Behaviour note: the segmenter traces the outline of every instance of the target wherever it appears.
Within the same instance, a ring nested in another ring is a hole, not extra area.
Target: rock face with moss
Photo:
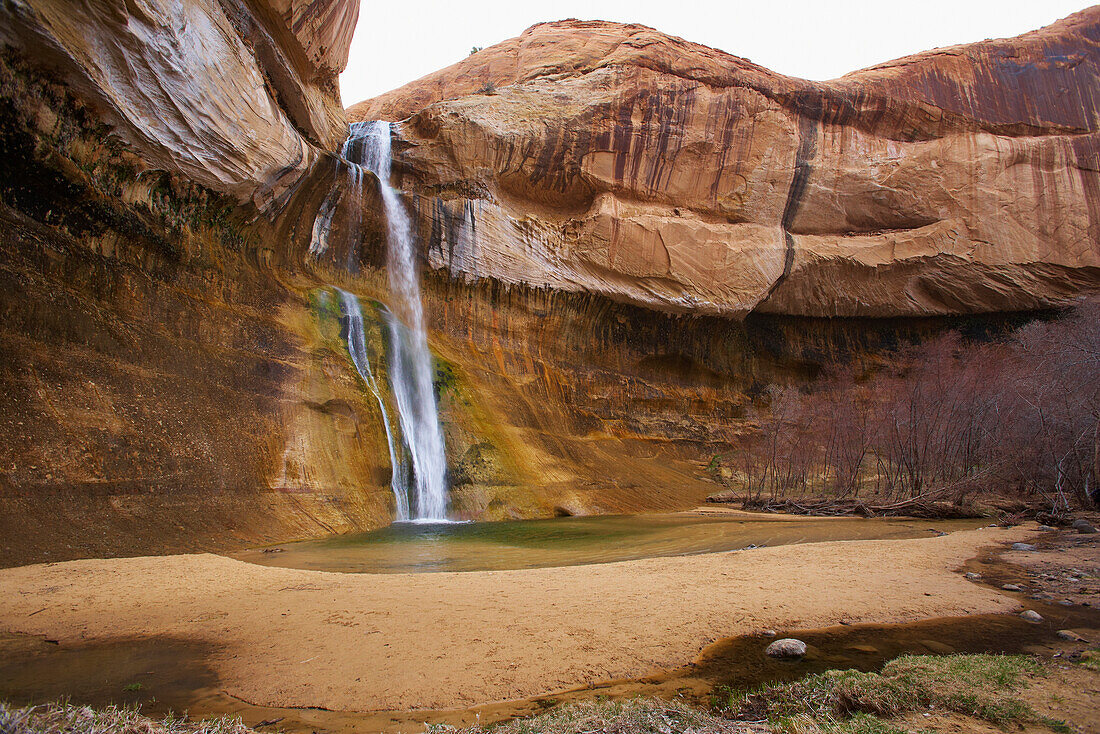
[[[752,311],[810,316],[907,316],[1028,310],[1061,303],[1100,281],[1100,8],[1093,8],[1021,37],[929,51],[820,83],[781,76],[748,61],[640,26],[574,20],[541,24],[421,80],[350,108],[349,118],[401,120],[403,185],[421,192],[425,232],[436,228],[432,265],[455,275],[592,293],[661,310],[741,316]]]
[[[308,295],[317,284],[302,262],[310,224],[334,176],[333,156],[347,130],[336,86],[357,12],[356,0],[325,2],[64,2],[18,0],[0,5],[0,314],[0,421],[5,435],[0,456],[0,563],[228,546],[381,524],[388,518],[384,481],[376,483],[373,432],[357,430],[356,410],[370,411],[345,369],[346,357],[325,348],[325,322],[312,314]],[[303,432],[317,447],[302,472],[297,462]]]

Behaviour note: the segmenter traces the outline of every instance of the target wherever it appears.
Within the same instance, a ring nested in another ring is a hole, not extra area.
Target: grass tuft
[[[849,670],[831,670],[789,683],[769,685],[753,691],[730,694],[727,708],[742,718],[768,719],[776,729],[792,734],[890,734],[898,730],[881,719],[918,711],[940,710],[970,716],[1002,726],[1011,722],[1038,721],[1038,716],[1030,707],[1012,695],[1028,676],[1041,674],[1042,669],[1038,662],[1023,656],[976,655],[904,656],[887,663],[879,674]]]
[[[255,734],[254,730],[245,726],[237,716],[194,721],[170,714],[161,720],[154,720],[140,714],[137,706],[111,706],[98,710],[88,706],[79,706],[63,702],[17,708],[0,701],[0,734]]]
[[[466,734],[544,734],[744,734],[751,729],[746,724],[719,717],[679,702],[656,699],[638,698],[625,700],[585,702],[565,705],[533,717],[509,721],[490,727],[476,726],[461,730]],[[432,725],[427,728],[427,734],[446,734],[457,731],[454,727],[443,725]]]

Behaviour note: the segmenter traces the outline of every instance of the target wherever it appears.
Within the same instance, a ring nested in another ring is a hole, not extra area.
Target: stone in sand
[[[973,581],[977,581],[982,579],[982,575],[980,573],[972,572],[968,572],[964,574],[966,579]]]
[[[1076,525],[1076,529],[1079,534],[1092,534],[1097,533],[1097,529],[1092,525],[1086,522]]]
[[[777,632],[771,629],[767,629],[762,632],[762,635],[766,637],[777,637]]]
[[[1026,610],[1020,613],[1021,618],[1030,623],[1037,624],[1043,622],[1043,616],[1032,610]]]
[[[792,659],[802,657],[806,654],[807,646],[803,641],[791,638],[785,638],[772,642],[765,650],[765,654],[771,657]]]
[[[1071,630],[1058,630],[1055,635],[1061,639],[1076,642],[1088,642],[1085,638],[1076,633]]]
[[[1015,551],[1036,551],[1036,546],[1026,543],[1018,542],[1012,544],[1011,549]]]
[[[1008,591],[1022,591],[1023,589],[1022,587],[1016,584],[1004,584],[1001,588]]]

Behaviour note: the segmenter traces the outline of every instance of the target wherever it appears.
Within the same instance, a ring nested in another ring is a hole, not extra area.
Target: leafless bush
[[[735,444],[730,462],[743,494],[759,501],[765,494],[773,500],[791,494],[816,494],[851,500],[869,494],[886,503],[921,497],[958,500],[973,492],[1017,493],[1046,500],[1055,515],[1097,501],[1100,473],[1100,304],[1086,301],[1057,320],[1033,322],[1007,338],[981,344],[968,342],[955,332],[889,354],[871,374],[845,366],[806,389],[772,389],[756,416],[760,430]]]

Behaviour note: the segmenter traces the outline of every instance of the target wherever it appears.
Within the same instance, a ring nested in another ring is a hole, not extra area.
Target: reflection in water
[[[279,553],[254,549],[233,554],[236,558],[259,564],[292,568],[356,573],[384,573],[501,570],[578,565],[733,550],[751,547],[840,540],[917,538],[933,533],[978,527],[983,522],[970,520],[943,521],[851,518],[790,520],[785,518],[763,519],[682,514],[610,516],[484,523],[448,524],[397,523],[375,531],[281,545]]]

